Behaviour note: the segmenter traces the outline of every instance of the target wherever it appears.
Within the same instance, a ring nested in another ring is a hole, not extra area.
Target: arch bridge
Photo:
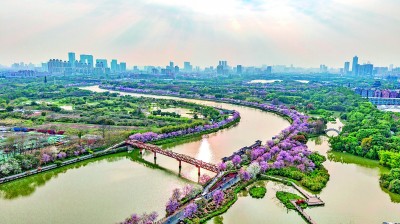
[[[325,132],[326,133],[330,132],[331,131],[335,132],[339,135],[340,134],[340,130],[338,130],[334,128],[328,128],[330,129],[326,129]]]

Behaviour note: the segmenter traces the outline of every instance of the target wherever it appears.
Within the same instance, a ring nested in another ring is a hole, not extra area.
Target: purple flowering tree
[[[188,204],[184,210],[184,217],[187,218],[193,218],[193,217],[196,213],[198,209],[198,208],[197,204],[192,202],[193,203]]]
[[[183,197],[189,196],[192,192],[193,190],[193,186],[191,185],[185,185],[182,190]]]
[[[226,169],[227,168],[225,163],[223,162],[222,162],[218,164],[218,169],[221,173],[221,171],[225,171]]]
[[[210,176],[206,174],[202,174],[200,177],[199,183],[202,185],[206,184],[211,178]]]
[[[213,200],[217,207],[219,207],[220,206],[224,199],[224,195],[223,191],[219,190],[216,190],[213,194]]]
[[[45,153],[42,155],[41,161],[46,164],[51,161],[52,161],[52,157],[49,155]]]
[[[179,208],[179,204],[177,200],[175,199],[171,199],[173,198],[169,199],[166,205],[166,209],[167,215],[169,215],[173,213]]]
[[[263,161],[262,161],[259,163],[260,167],[260,172],[263,173],[267,170],[268,170],[269,166],[267,162]]]
[[[249,172],[243,169],[242,168],[239,172],[240,178],[244,181],[249,181],[251,178],[251,176]]]
[[[171,199],[174,199],[178,201],[181,199],[182,195],[181,190],[178,188],[174,188],[172,194]]]
[[[232,160],[233,163],[236,168],[238,165],[240,165],[241,161],[241,157],[239,155],[235,155]]]

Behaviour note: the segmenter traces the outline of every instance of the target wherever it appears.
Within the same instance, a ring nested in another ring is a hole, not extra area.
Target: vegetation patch
[[[382,187],[387,189],[388,190],[393,193],[400,194],[400,168],[395,168],[390,170],[390,173],[386,174],[383,174],[380,179],[380,183]]]
[[[282,191],[277,191],[276,193],[276,197],[289,209],[296,209],[294,205],[289,201],[293,200],[304,200],[302,201],[306,200],[300,196],[296,194],[291,193]],[[305,203],[299,203],[299,206],[304,209],[307,208],[307,204]]]
[[[288,178],[301,185],[309,190],[313,192],[320,192],[326,185],[329,180],[330,176],[327,169],[322,166],[321,166],[310,172],[305,172],[307,173],[302,172],[296,168],[292,167],[290,167],[279,169],[271,169],[266,172],[267,175],[271,175],[284,177]]]
[[[249,190],[250,196],[254,198],[260,199],[264,197],[267,191],[267,189],[263,186],[252,186]]]

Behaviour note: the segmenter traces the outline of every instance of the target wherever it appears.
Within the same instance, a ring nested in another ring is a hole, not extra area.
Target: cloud
[[[398,39],[400,35],[400,16],[396,11],[400,6],[400,2],[393,0],[250,0],[168,0],[137,0],[133,1],[111,0],[97,0],[91,1],[65,0],[3,0],[0,10],[1,47],[0,56],[0,64],[10,64],[17,61],[33,62],[37,63],[52,58],[65,58],[68,51],[94,54],[96,58],[117,58],[131,65],[166,64],[170,59],[179,62],[189,60],[198,65],[213,65],[220,59],[227,59],[233,64],[255,65],[262,64],[296,64],[306,66],[317,66],[322,63],[334,66],[341,66],[343,61],[357,54],[369,61],[384,64],[394,63],[400,61]]]

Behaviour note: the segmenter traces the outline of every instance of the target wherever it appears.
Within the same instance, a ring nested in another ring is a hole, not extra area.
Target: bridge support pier
[[[154,162],[156,165],[157,155],[156,157],[156,152],[154,150]]]
[[[198,168],[198,177],[200,177],[200,166],[196,167]]]
[[[179,174],[181,174],[182,165],[181,164],[181,160],[177,160],[179,161]]]
[[[144,155],[143,154],[143,149],[140,149],[140,156]]]

